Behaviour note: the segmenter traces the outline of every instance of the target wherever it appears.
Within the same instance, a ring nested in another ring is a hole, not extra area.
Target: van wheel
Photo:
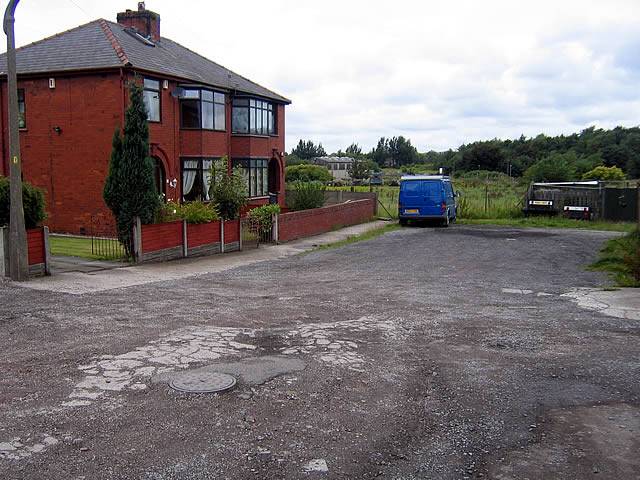
[[[399,224],[402,226],[406,226],[408,224],[408,220],[406,219],[401,219],[403,218],[399,219]]]

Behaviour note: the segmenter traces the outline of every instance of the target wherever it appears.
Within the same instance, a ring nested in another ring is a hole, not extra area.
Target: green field
[[[461,195],[458,200],[459,218],[478,219],[511,218],[522,217],[522,204],[526,187],[506,177],[496,180],[492,180],[488,183],[482,178],[469,178],[454,180],[454,187]],[[378,207],[378,216],[385,217],[398,218],[398,205],[399,187],[395,186],[372,187],[373,192],[377,192],[380,203]],[[371,191],[369,186],[355,186],[353,191]],[[349,190],[353,187],[328,187],[329,190]]]
[[[560,217],[525,217],[522,211],[524,198],[527,188],[526,184],[501,174],[482,172],[473,172],[467,176],[453,179],[454,189],[462,195],[458,199],[458,222],[466,224],[487,224],[522,227],[559,228],[571,228],[631,232],[635,227],[635,223],[597,221],[584,221],[567,219]],[[356,186],[328,187],[329,190],[351,190],[365,192],[372,191],[378,193],[379,204],[377,213],[379,217],[398,218],[398,206],[399,186],[379,186],[381,187]]]

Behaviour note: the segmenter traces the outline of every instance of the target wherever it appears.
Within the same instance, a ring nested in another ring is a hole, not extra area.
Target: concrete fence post
[[[43,229],[44,254],[44,263],[45,275],[51,275],[51,259],[49,239],[49,228],[46,226],[44,226]]]
[[[7,227],[0,227],[0,277],[9,276],[9,254],[8,256],[9,250],[8,239],[9,235]]]
[[[142,228],[141,221],[139,217],[134,218],[132,246],[133,250],[133,256],[134,262],[139,263],[143,261],[142,240]]]
[[[220,249],[221,253],[225,253],[225,239],[224,230],[225,220],[221,218],[220,225]]]
[[[272,239],[276,245],[277,243],[278,245],[279,237],[279,214],[274,214],[272,217]]]
[[[187,257],[188,255],[188,239],[187,224],[186,220],[183,220],[182,225],[182,251],[183,257]]]

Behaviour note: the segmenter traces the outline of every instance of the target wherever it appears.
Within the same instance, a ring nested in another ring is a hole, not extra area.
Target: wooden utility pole
[[[5,11],[3,25],[7,40],[7,62],[8,96],[9,144],[10,184],[9,266],[11,280],[24,281],[28,279],[28,266],[26,232],[22,196],[22,180],[18,120],[19,113],[18,107],[16,59],[14,29],[14,14],[19,0],[10,0]]]

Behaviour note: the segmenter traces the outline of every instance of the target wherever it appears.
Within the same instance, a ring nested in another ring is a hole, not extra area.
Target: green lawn
[[[50,249],[52,255],[71,256],[97,260],[110,260],[122,258],[122,248],[118,240],[104,239],[99,240],[101,244],[100,248],[94,248],[92,252],[92,242],[91,237],[80,237],[51,235],[49,238]]]

